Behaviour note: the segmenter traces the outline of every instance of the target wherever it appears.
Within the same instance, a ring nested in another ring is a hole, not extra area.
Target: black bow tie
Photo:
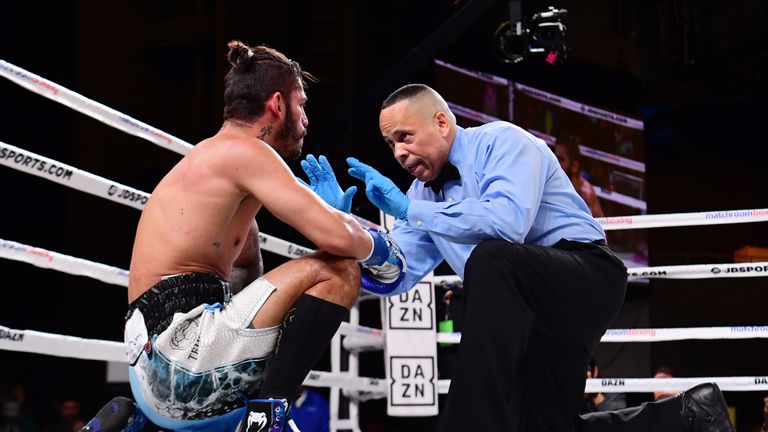
[[[437,178],[431,181],[425,182],[425,186],[430,187],[435,194],[439,194],[442,190],[445,183],[452,180],[460,180],[460,174],[457,168],[449,162],[446,163]]]

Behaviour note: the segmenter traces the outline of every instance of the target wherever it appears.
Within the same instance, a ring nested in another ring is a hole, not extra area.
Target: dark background
[[[259,2],[229,0],[104,2],[86,0],[53,2],[5,2],[0,13],[0,58],[192,143],[215,134],[221,123],[225,42],[235,37],[251,44],[266,43],[286,53],[321,80],[309,89],[309,132],[304,153],[326,154],[337,168],[349,154],[371,162],[405,189],[411,180],[395,165],[377,130],[378,105],[393,89],[410,82],[431,82],[433,58],[498,75],[560,95],[643,119],[646,125],[647,194],[650,214],[768,207],[766,139],[763,132],[768,96],[768,6],[763,0],[639,0],[523,1],[523,14],[529,16],[549,5],[568,8],[569,61],[556,68],[537,61],[515,66],[501,63],[490,54],[493,31],[507,16],[505,1],[485,0]],[[2,141],[149,192],[178,159],[177,154],[112,128],[0,79],[0,137]],[[0,166],[0,238],[128,269],[132,242],[139,211]],[[121,340],[125,289],[8,260],[1,260],[0,325],[89,338]],[[668,327],[766,325],[766,278],[654,281],[630,287],[621,327]],[[613,345],[600,349],[606,372],[633,371],[636,377],[650,376],[658,365],[671,365],[679,376],[766,375],[767,342],[762,340]],[[110,395],[125,390],[104,384],[104,363],[0,351],[0,382],[25,384],[42,417],[54,401],[67,397],[79,397],[88,416]],[[732,262],[733,250],[745,245],[768,247],[766,224],[732,225],[649,230],[651,265]],[[762,407],[761,392],[726,393],[726,398],[736,407],[740,431],[758,420]],[[265,214],[259,216],[263,232],[310,246],[297,234]],[[378,220],[374,209],[359,192],[352,211],[371,220]],[[383,410],[369,402],[363,419],[376,417]],[[284,260],[266,253],[267,269]],[[405,422],[396,421],[384,426],[405,431]],[[355,183],[347,176],[339,175],[343,187]]]

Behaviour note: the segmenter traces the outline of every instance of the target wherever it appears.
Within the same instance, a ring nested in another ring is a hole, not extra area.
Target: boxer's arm
[[[251,194],[279,219],[295,228],[311,241],[319,248],[335,255],[360,259],[367,257],[371,251],[371,237],[354,218],[329,206],[314,193],[297,182],[292,172],[272,148],[261,142],[257,145],[251,140],[243,145],[232,146],[227,153],[227,162],[220,167],[224,175],[232,176],[234,182]]]
[[[244,243],[243,248],[239,256],[235,259],[229,279],[230,286],[233,294],[237,293],[259,277],[263,275],[263,263],[262,256],[260,252],[260,245],[258,225],[254,219]]]

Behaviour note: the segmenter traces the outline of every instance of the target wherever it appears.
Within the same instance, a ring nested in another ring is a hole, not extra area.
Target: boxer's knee
[[[335,256],[324,252],[319,252],[312,255],[318,262],[318,271],[317,276],[320,282],[313,288],[307,291],[307,293],[343,306],[348,308],[355,304],[359,295],[360,285],[360,269],[358,264],[355,259]]]
[[[339,260],[334,260],[330,267],[330,270],[336,283],[339,295],[338,299],[338,303],[348,308],[355,304],[359,296],[360,285],[361,279],[360,268],[356,260],[352,259],[343,259]]]

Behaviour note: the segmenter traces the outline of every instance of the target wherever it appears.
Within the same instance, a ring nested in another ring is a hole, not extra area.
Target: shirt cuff
[[[412,199],[408,208],[407,222],[410,227],[422,230],[427,230],[431,223],[435,213],[438,209],[436,203],[429,201]]]

